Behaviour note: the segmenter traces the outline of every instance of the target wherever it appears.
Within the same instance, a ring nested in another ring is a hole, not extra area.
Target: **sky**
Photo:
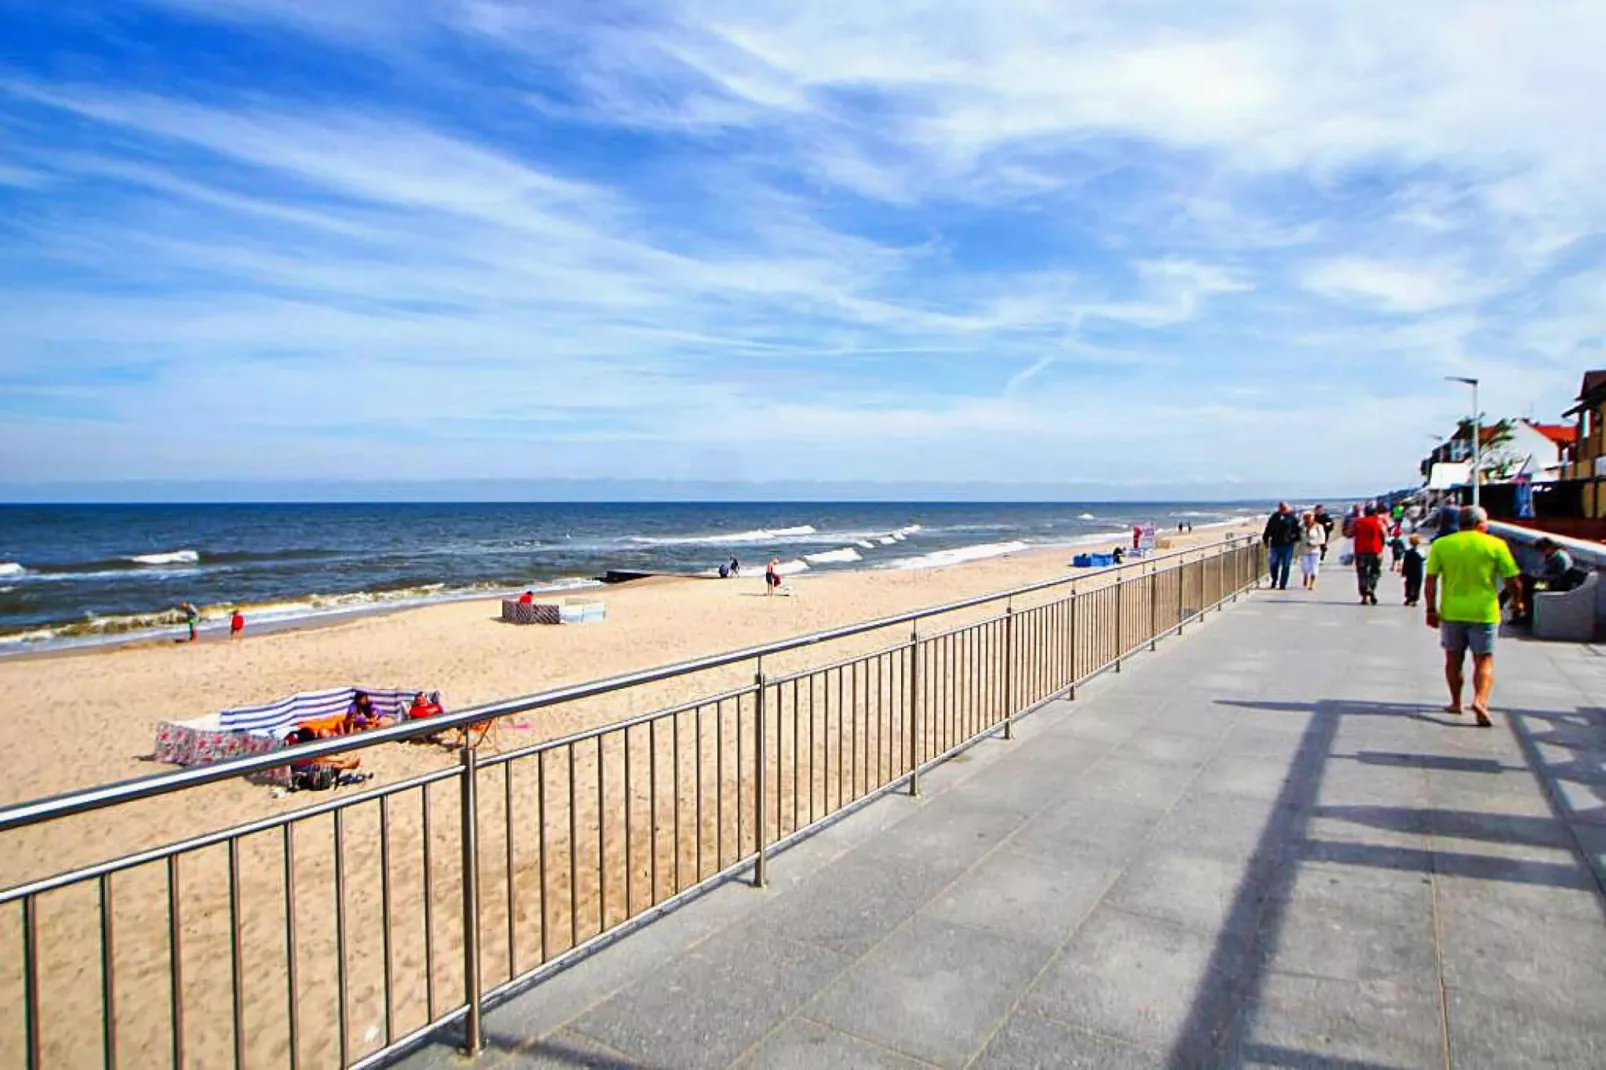
[[[511,0],[0,0],[0,498],[38,484],[200,481],[236,487],[453,480],[853,481],[881,486],[1079,484],[1227,498],[1399,487],[1472,401],[1447,375],[1478,377],[1489,415],[1558,418],[1588,367],[1606,367],[1606,3],[1365,0],[1291,5],[1283,0],[990,0],[988,4]]]

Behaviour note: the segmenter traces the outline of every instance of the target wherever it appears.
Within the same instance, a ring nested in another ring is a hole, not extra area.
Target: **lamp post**
[[[1472,504],[1477,507],[1480,503],[1481,465],[1481,413],[1478,403],[1478,392],[1479,380],[1474,377],[1445,376],[1446,380],[1470,386],[1472,391],[1473,417],[1473,433]]]

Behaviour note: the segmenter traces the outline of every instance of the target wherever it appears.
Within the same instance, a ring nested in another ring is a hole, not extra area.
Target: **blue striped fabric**
[[[300,693],[269,704],[236,707],[222,711],[219,716],[224,729],[254,732],[269,732],[288,727],[301,721],[343,714],[349,709],[355,694],[360,690],[369,695],[376,713],[383,716],[399,717],[405,715],[415,694],[424,689],[383,689],[344,687],[312,692]]]

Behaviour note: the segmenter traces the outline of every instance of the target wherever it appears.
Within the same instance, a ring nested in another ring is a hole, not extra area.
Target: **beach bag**
[[[294,769],[291,784],[291,791],[317,791],[334,789],[339,779],[339,771],[333,767],[319,764],[312,764]]]

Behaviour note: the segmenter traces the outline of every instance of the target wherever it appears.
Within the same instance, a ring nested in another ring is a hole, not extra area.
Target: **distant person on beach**
[[[1445,712],[1461,714],[1465,654],[1470,648],[1474,665],[1474,696],[1471,706],[1480,727],[1490,727],[1489,702],[1494,682],[1494,646],[1501,614],[1500,589],[1503,584],[1510,597],[1514,614],[1522,615],[1524,607],[1520,570],[1505,542],[1487,533],[1488,515],[1482,508],[1474,506],[1461,509],[1456,532],[1433,541],[1426,563],[1426,624],[1438,630],[1445,655],[1445,676],[1451,698]]]
[[[199,616],[199,611],[192,603],[185,601],[180,604],[179,609],[184,615],[188,631],[187,642],[193,642],[197,641],[197,631]]]
[[[345,734],[377,728],[386,727],[393,723],[392,719],[378,714],[374,709],[371,697],[362,691],[356,691],[342,727]]]
[[[533,604],[534,598],[533,591],[527,590],[521,594],[517,600],[518,604],[525,605]]]
[[[729,572],[732,577],[740,577],[740,562],[734,555],[729,564]]]
[[[1300,547],[1300,562],[1303,587],[1308,590],[1315,590],[1322,554],[1326,544],[1326,531],[1316,519],[1314,512],[1306,512],[1302,518],[1303,529]]]
[[[1375,505],[1367,504],[1362,515],[1353,525],[1354,561],[1361,604],[1377,606],[1376,589],[1382,570],[1382,556],[1386,546],[1388,533],[1385,521]]]
[[[354,772],[360,767],[360,758],[353,755],[330,755],[317,758],[298,761],[291,765],[291,786],[293,790],[320,790],[336,787],[340,774]],[[319,738],[311,728],[298,728],[285,738],[287,743],[292,746],[313,742]]]
[[[765,575],[766,595],[773,595],[781,584],[781,577],[778,571],[780,559],[776,558],[770,561],[766,567]]]
[[[1336,524],[1335,520],[1327,510],[1324,504],[1317,504],[1314,508],[1313,513],[1317,523],[1323,528],[1324,538],[1320,553],[1321,560],[1325,561],[1328,548],[1332,540],[1332,534]]]
[[[245,626],[245,618],[238,608],[231,614],[230,625],[230,639],[240,638],[243,634]]]
[[[1422,536],[1413,532],[1409,537],[1408,546],[1402,558],[1401,569],[1405,587],[1404,604],[1409,607],[1417,606],[1420,597],[1423,583],[1425,559],[1421,550]]]
[[[1142,535],[1142,527],[1139,525],[1134,525],[1132,532],[1132,548],[1135,550],[1139,548]]]
[[[1125,552],[1122,546],[1115,546],[1112,551],[1112,557],[1115,564],[1119,565],[1123,564],[1125,556]]]
[[[1262,534],[1262,541],[1268,547],[1271,588],[1286,590],[1293,558],[1296,548],[1302,540],[1302,530],[1299,518],[1293,514],[1287,502],[1280,502],[1275,512],[1269,517]]]

